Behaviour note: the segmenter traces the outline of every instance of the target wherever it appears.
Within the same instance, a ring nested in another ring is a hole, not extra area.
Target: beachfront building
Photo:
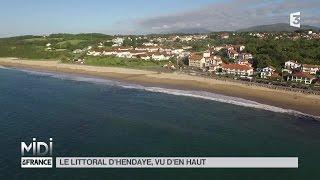
[[[203,55],[198,53],[191,53],[188,58],[189,60],[189,66],[194,67],[201,69],[203,69],[205,66],[205,58],[203,58]]]
[[[229,74],[241,76],[252,76],[253,74],[253,68],[249,66],[245,65],[238,64],[232,63],[228,64],[223,64],[221,65],[222,71],[225,74]]]
[[[99,56],[103,53],[99,51],[89,50],[87,53],[87,55],[92,56]]]
[[[287,76],[287,81],[289,81],[301,83],[308,84],[312,84],[316,79],[314,75],[310,75],[309,73],[300,72],[297,72],[293,73],[291,75]]]
[[[157,61],[168,60],[172,57],[173,56],[171,56],[166,53],[162,53],[158,52],[160,53],[153,53],[152,55],[152,59]]]
[[[302,64],[302,72],[308,73],[313,75],[317,73],[317,71],[320,71],[320,66],[318,65],[304,64]]]
[[[204,56],[205,62],[205,67],[211,67],[215,66],[220,65],[223,63],[222,60],[222,58],[220,56],[216,55],[211,55],[208,57],[209,56]]]
[[[132,58],[132,53],[131,55],[130,51],[117,51],[116,53],[116,57],[125,58]]]
[[[150,60],[151,58],[152,57],[148,54],[146,53],[144,54],[139,55],[136,57],[144,60]]]
[[[261,68],[260,77],[266,79],[267,79],[271,77],[273,77],[271,76],[275,73],[276,69],[273,67],[271,66],[267,66],[269,67],[266,67],[262,69]]]
[[[291,61],[286,61],[285,64],[285,68],[288,69],[297,69],[301,67],[301,64],[300,64],[296,61],[289,60]]]

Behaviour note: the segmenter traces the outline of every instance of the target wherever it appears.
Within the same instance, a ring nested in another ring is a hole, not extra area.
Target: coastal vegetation
[[[160,61],[148,60],[144,60],[132,58],[128,59],[129,58],[122,58],[111,56],[102,57],[98,57],[88,56],[86,59],[85,63],[88,65],[99,66],[121,67],[140,68],[153,68],[157,67],[162,66],[167,63],[169,62],[167,61]]]
[[[303,64],[320,64],[320,41],[317,39],[304,39],[306,38],[295,39],[291,38],[302,32],[288,33],[272,33],[263,38],[253,37],[250,32],[232,33],[229,32],[230,37],[225,39],[220,37],[221,33],[210,33],[206,39],[202,39],[195,41],[183,41],[179,39],[172,41],[166,41],[161,44],[166,47],[173,47],[180,48],[186,46],[192,47],[191,51],[198,52],[202,52],[213,46],[220,46],[228,44],[241,44],[246,47],[244,51],[253,54],[253,68],[262,68],[268,66],[273,66],[279,71],[287,60],[297,60]],[[100,43],[105,49],[111,49],[113,36],[95,33],[87,34],[52,34],[48,36],[20,36],[0,39],[0,57],[13,57],[33,59],[59,59],[65,61],[70,60],[75,58],[74,50],[79,49],[84,49],[90,46],[96,49]],[[84,52],[81,56],[86,58],[86,64],[100,66],[123,66],[130,67],[163,65],[163,62],[143,61],[135,59],[127,59],[115,57],[88,57]],[[123,46],[130,46],[137,47],[148,41],[149,39],[164,38],[175,36],[182,36],[181,34],[153,35],[143,36],[125,36]],[[221,52],[217,54],[227,59],[226,52]],[[278,40],[277,37],[283,37]],[[47,47],[50,43],[50,48]],[[154,43],[158,43],[156,40]]]
[[[97,44],[99,42],[107,41],[111,39],[111,36],[105,35],[103,34],[92,33],[88,34],[52,34],[48,36],[34,36],[30,35],[6,38],[0,38],[0,57],[13,57],[33,59],[51,59],[72,58],[72,51],[76,49],[81,49],[93,44]],[[55,50],[49,50],[47,46],[49,43],[51,48]]]

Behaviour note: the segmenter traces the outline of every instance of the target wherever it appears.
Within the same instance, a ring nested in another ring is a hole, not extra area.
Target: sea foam
[[[100,78],[85,76],[61,73],[41,72],[32,70],[20,69],[14,69],[23,72],[30,74],[41,76],[47,76],[64,80],[69,80],[85,82],[111,86],[116,86],[129,89],[134,89],[147,91],[157,93],[162,93],[179,96],[183,96],[195,98],[198,98],[236,105],[246,107],[260,109],[280,113],[286,113],[298,116],[305,116],[319,120],[320,116],[315,116],[300,112],[295,110],[287,109],[260,103],[258,102],[236,97],[219,94],[210,92],[202,91],[173,89],[161,87],[148,86],[144,86],[136,84],[122,82],[114,80],[109,80]]]

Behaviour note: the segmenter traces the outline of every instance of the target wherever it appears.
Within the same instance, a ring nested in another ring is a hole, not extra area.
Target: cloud
[[[235,30],[257,25],[277,23],[288,23],[289,13],[300,11],[302,14],[302,23],[310,25],[320,26],[320,13],[316,11],[320,8],[320,2],[315,0],[307,1],[296,0],[290,1],[278,1],[274,0],[270,1],[262,0],[235,0],[231,1],[227,1],[223,3],[219,3],[211,4],[206,7],[186,12],[140,19],[136,20],[134,24],[145,31],[155,32],[184,29],[187,28],[201,28],[213,31]]]

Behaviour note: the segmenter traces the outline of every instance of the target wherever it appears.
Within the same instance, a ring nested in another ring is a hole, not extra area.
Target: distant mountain
[[[300,28],[292,27],[288,24],[284,23],[276,23],[278,24],[263,25],[255,26],[238,30],[236,31],[241,32],[292,32],[296,30],[300,30],[298,29]],[[319,31],[320,29],[320,27],[311,26],[307,25],[302,25],[300,29],[304,30],[311,29],[315,31]]]

